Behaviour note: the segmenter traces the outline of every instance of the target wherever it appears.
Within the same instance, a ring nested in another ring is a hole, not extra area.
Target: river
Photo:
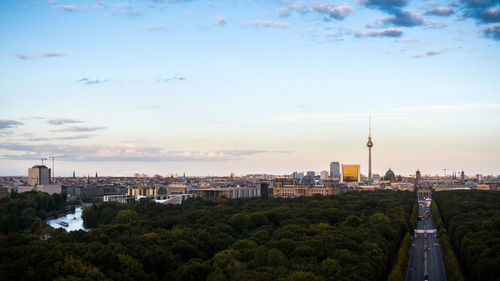
[[[59,217],[59,218],[47,221],[47,222],[51,227],[56,228],[62,228],[68,231],[82,230],[87,231],[89,230],[83,226],[82,211],[82,207],[78,207],[75,209],[75,213]],[[68,223],[68,226],[66,227],[59,224],[60,222],[64,222]]]

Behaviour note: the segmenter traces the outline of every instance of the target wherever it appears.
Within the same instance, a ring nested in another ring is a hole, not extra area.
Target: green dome
[[[390,169],[385,173],[384,178],[385,180],[394,181],[395,181],[395,176],[394,172]]]
[[[385,177],[394,176],[395,176],[394,172],[390,169],[385,173]]]

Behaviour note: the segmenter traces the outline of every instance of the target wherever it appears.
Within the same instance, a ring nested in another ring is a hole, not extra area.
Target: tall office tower
[[[29,168],[28,173],[28,184],[33,186],[34,185],[46,185],[50,184],[50,180],[51,170],[44,165],[36,165],[31,168]]]
[[[307,171],[306,175],[309,176],[314,179],[315,177],[315,171]]]
[[[372,178],[372,172],[371,155],[371,150],[373,146],[373,143],[371,139],[371,117],[369,117],[369,134],[367,146],[369,150],[369,160],[368,167],[369,165],[368,177],[371,181]]]
[[[75,171],[73,171],[73,178],[76,178]]]
[[[330,175],[331,179],[336,181],[340,181],[341,176],[340,171],[340,166],[339,162],[331,162],[330,165]]]
[[[461,172],[460,178],[463,182],[465,179],[465,175],[463,169]]]
[[[421,180],[421,173],[417,168],[416,175],[416,184],[419,184]]]

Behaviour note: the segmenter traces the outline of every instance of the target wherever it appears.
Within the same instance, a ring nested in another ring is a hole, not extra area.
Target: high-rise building
[[[373,143],[371,139],[371,117],[369,117],[369,134],[367,146],[369,150],[368,168],[368,179],[372,180],[372,171],[371,154],[371,150],[373,146]]]
[[[309,176],[314,179],[315,177],[315,171],[307,171],[306,175]]]
[[[330,165],[330,177],[331,179],[336,181],[340,181],[341,175],[340,170],[340,166],[339,162],[331,162]]]
[[[463,170],[462,169],[460,177],[461,181],[464,181],[465,179],[465,175]]]
[[[51,169],[48,168],[44,165],[36,165],[31,168],[29,168],[28,173],[28,184],[33,186],[34,185],[47,185],[51,183],[50,178],[51,173]]]
[[[323,180],[327,180],[328,178],[328,171],[324,170],[325,171],[321,171],[320,174],[320,179]]]
[[[418,169],[416,172],[416,184],[419,184],[421,180],[421,173]]]
[[[345,182],[359,182],[360,180],[360,166],[359,164],[355,165],[346,165],[342,164],[342,181]]]

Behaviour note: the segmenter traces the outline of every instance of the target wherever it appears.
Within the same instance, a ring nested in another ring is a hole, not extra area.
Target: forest
[[[433,198],[436,203],[442,218],[443,224],[453,249],[457,256],[462,269],[468,281],[491,281],[500,281],[500,193],[491,191],[447,191],[433,193]]]
[[[37,231],[41,226],[40,222],[50,217],[56,217],[60,214],[66,212],[66,194],[55,194],[51,195],[42,192],[30,191],[31,192],[19,193],[12,193],[10,198],[6,198],[0,199],[0,233],[7,234],[10,232],[22,232],[31,233]]]
[[[376,191],[349,193],[336,196],[317,196],[292,199],[191,199],[180,205],[163,205],[144,199],[133,205],[102,203],[85,209],[83,214],[85,226],[91,228],[91,232],[54,230],[46,241],[35,234],[12,232],[0,234],[0,280],[247,280],[386,280],[394,264],[400,243],[411,227],[410,215],[414,206],[415,197],[413,192]]]

